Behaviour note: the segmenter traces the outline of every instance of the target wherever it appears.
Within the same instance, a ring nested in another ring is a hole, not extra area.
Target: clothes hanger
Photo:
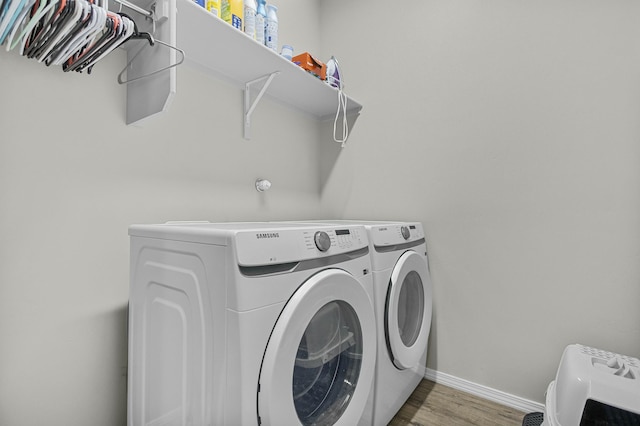
[[[27,15],[32,8],[35,4],[37,0],[29,0],[23,9],[20,16],[18,17],[17,22],[13,27],[11,32],[6,40],[6,51],[9,51],[15,48],[15,47],[20,41],[20,37],[16,38],[15,37],[19,30],[25,26],[28,21]]]
[[[5,2],[5,0],[0,0],[0,20],[2,17],[4,12]],[[11,0],[6,0],[6,1],[10,1]]]
[[[6,0],[6,2],[4,1],[2,2],[2,6],[0,9],[0,22],[4,21],[11,6],[13,2],[12,0]]]
[[[124,42],[133,32],[133,23],[128,17],[124,17],[119,14],[109,12],[108,17],[112,25],[112,31],[101,38],[99,42],[86,51],[81,54],[68,70],[80,72],[94,64],[103,57]]]
[[[94,5],[90,5],[94,12],[95,19],[80,33],[76,35],[74,39],[69,41],[68,45],[52,60],[57,65],[61,65],[74,55],[75,52],[82,51],[82,46],[91,46],[91,42],[99,37],[100,34],[105,27],[107,20],[107,11],[100,7]]]
[[[37,0],[34,9],[37,5],[36,11],[31,16],[29,21],[19,38],[22,42],[21,45],[20,54],[25,56],[29,48],[32,38],[36,36],[38,27],[41,18],[46,14],[55,6],[55,2],[44,0]]]
[[[108,12],[105,24],[101,31],[102,34],[92,42],[70,56],[63,64],[63,72],[72,71],[76,70],[90,59],[95,53],[116,36],[118,27],[120,23],[113,19],[113,13]]]
[[[177,66],[183,63],[185,59],[185,51],[164,41],[155,39],[150,33],[144,32],[138,32],[136,23],[133,20],[135,30],[134,35],[132,35],[130,39],[142,39],[148,41],[150,46],[154,46],[156,43],[163,45],[176,51],[181,54],[181,58],[175,63],[141,76],[126,80],[121,79],[124,73],[125,73],[132,63],[146,47],[146,45],[139,49],[126,65],[124,69],[118,74],[117,78],[118,84],[127,84],[131,82],[147,78]],[[155,27],[155,20],[154,22],[154,29]]]
[[[69,28],[65,28],[65,26],[59,26],[54,37],[57,39],[51,49],[47,53],[43,53],[45,65],[49,66],[55,57],[57,57],[67,50],[70,45],[74,43],[80,35],[84,34],[85,32],[95,24],[98,18],[97,11],[94,11],[90,4],[85,1],[81,1],[82,12],[81,16],[77,22]]]
[[[0,22],[0,44],[4,43],[5,38],[10,32],[10,31],[21,11],[27,0],[13,0],[4,14]]]
[[[34,52],[47,40],[43,38],[47,33],[53,19],[60,14],[60,12],[65,10],[61,2],[57,0],[43,0],[44,2],[48,2],[48,6],[37,21],[30,34],[26,49],[24,54],[28,57],[33,57]],[[55,10],[58,6],[62,9]]]
[[[97,55],[82,68],[86,68],[88,73],[90,74],[94,65],[103,58],[132,37],[135,32],[135,22],[129,17],[121,13],[117,14],[123,23],[123,32],[115,39],[108,45],[103,48],[101,52]]]
[[[54,47],[60,37],[64,36],[66,30],[69,26],[73,25],[74,21],[80,17],[82,13],[82,2],[77,0],[60,0],[60,6],[56,11],[50,12],[49,16],[41,21],[41,28],[37,35],[33,40],[27,53],[28,58],[36,58],[40,61],[47,52]]]
[[[60,65],[68,59],[75,52],[80,50],[83,46],[88,44],[101,32],[105,25],[107,14],[103,8],[88,3],[91,20],[77,29],[68,40],[60,43],[61,47],[50,55],[47,65],[53,64]]]
[[[108,11],[109,24],[106,26],[111,30],[104,34],[98,42],[84,51],[72,61],[67,62],[63,68],[64,71],[76,71],[80,72],[96,63],[100,59],[123,43],[133,32],[133,24],[127,19],[123,19],[120,15]]]
[[[64,28],[61,32],[60,36],[54,41],[54,45],[47,51],[43,53],[42,57],[47,65],[51,64],[55,58],[65,55],[71,54],[85,44],[85,38],[87,35],[92,36],[96,30],[100,30],[104,26],[104,22],[101,22],[101,17],[103,16],[98,8],[95,8],[89,3],[83,0],[81,1],[82,13],[82,18],[76,23],[71,23],[70,27]]]

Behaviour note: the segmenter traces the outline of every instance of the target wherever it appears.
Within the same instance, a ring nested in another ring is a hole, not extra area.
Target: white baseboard
[[[451,375],[427,368],[425,374],[425,378],[439,384],[445,385],[468,393],[521,411],[526,413],[535,412],[544,412],[544,404],[539,403],[519,397],[482,385],[471,382]]]

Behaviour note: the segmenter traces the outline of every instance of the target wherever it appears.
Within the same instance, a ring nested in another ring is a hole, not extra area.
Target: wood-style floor
[[[393,426],[480,426],[521,426],[525,413],[501,405],[424,379],[398,413],[388,425]]]

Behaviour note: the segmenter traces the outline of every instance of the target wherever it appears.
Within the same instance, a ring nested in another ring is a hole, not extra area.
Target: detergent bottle
[[[206,9],[211,13],[218,17],[220,17],[220,0],[207,0],[206,3]]]
[[[221,0],[221,16],[223,20],[230,24],[234,27],[242,31],[243,11],[243,0]]]
[[[278,27],[277,8],[275,5],[269,4],[267,7],[267,14],[265,36],[265,42],[267,47],[277,52],[278,44]]]
[[[266,0],[257,0],[256,25],[255,23],[256,30],[255,28],[256,41],[263,45],[265,44],[266,17],[266,10],[265,6]]]
[[[256,21],[257,5],[255,0],[244,0],[244,31],[247,35],[253,39],[256,39]]]

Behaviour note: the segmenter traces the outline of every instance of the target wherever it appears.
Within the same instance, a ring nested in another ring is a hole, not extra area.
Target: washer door
[[[432,292],[431,283],[424,258],[413,251],[407,251],[399,259],[392,272],[388,289],[385,313],[385,334],[391,357],[395,366],[400,369],[407,369],[415,367],[419,362],[426,349],[430,329],[432,312]]]
[[[328,269],[313,276],[300,287],[286,304],[273,330],[267,345],[260,374],[258,394],[258,414],[263,425],[355,425],[362,416],[367,399],[371,391],[375,365],[376,339],[374,312],[370,298],[362,284],[351,275],[339,269]]]

